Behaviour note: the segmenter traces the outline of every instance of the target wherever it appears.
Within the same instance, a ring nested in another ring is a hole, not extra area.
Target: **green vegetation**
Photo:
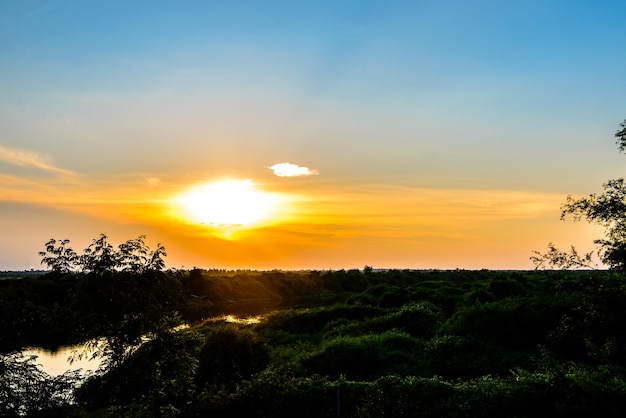
[[[105,363],[104,368],[79,385],[74,394],[77,403],[71,403],[67,394],[79,382],[74,374],[48,379],[34,368],[22,368],[23,373],[37,373],[35,381],[58,394],[53,405],[36,398],[23,406],[2,402],[14,411],[32,415],[61,411],[59,416],[110,417],[195,416],[308,417],[445,416],[566,416],[594,413],[618,417],[626,406],[626,322],[626,281],[622,273],[610,271],[377,271],[193,271],[162,271],[159,276],[119,272],[98,280],[80,271],[0,281],[1,306],[26,304],[28,309],[6,310],[2,318],[4,364],[16,364],[15,350],[26,345],[90,340],[98,333],[128,340],[140,334],[151,338],[142,344],[125,344],[126,356]],[[245,318],[247,309],[258,321],[233,321],[218,315],[233,313]],[[3,365],[3,382],[17,378]],[[183,320],[192,325],[186,328],[174,327]],[[15,323],[27,324],[17,334]],[[113,297],[117,302],[111,306],[103,302]],[[101,355],[114,359],[114,354],[105,350]],[[198,321],[198,309],[207,318]],[[5,386],[0,396],[10,397]],[[184,296],[173,302],[171,294]]]

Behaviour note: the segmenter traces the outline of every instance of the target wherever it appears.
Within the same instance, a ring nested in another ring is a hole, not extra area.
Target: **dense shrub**
[[[381,283],[372,286],[357,295],[354,295],[347,299],[347,303],[357,303],[365,305],[378,306],[385,308],[400,306],[408,301],[408,296],[405,290],[398,286],[387,283]]]
[[[141,408],[148,416],[157,416],[155,412],[166,406],[179,407],[185,404],[195,391],[195,378],[198,366],[198,355],[202,341],[197,334],[187,331],[169,332],[161,332],[156,338],[146,343],[121,366],[103,375],[95,375],[84,384],[77,392],[77,397],[80,402],[90,405],[90,408],[102,408],[114,405],[121,410]]]
[[[340,304],[336,305],[316,308],[296,310],[293,309],[276,312],[269,315],[266,318],[257,328],[262,332],[266,334],[277,333],[278,335],[285,334],[289,334],[308,339],[311,336],[321,333],[331,323],[336,323],[342,320],[356,320],[361,321],[382,314],[385,310],[374,307],[358,305],[346,305]]]
[[[348,378],[356,380],[372,380],[389,373],[410,374],[416,370],[419,366],[418,360],[423,349],[423,343],[407,334],[396,330],[375,334],[370,334],[354,337],[350,336],[340,337],[323,342],[318,350],[307,355],[302,360],[305,373],[325,375],[334,378],[344,375]]]
[[[358,319],[350,320],[342,317],[336,320],[327,323],[321,332],[326,339],[344,335],[361,335],[373,333],[380,333],[391,330],[402,330],[417,338],[428,339],[434,335],[441,322],[441,316],[437,313],[437,309],[431,305],[426,303],[412,303],[395,309],[383,310],[377,311],[378,315],[359,320]]]
[[[426,345],[424,365],[426,376],[435,375],[450,379],[470,379],[485,375],[490,375],[503,377],[509,375],[512,369],[524,367],[532,368],[537,354],[528,351],[507,349],[497,345],[471,337],[443,336],[428,341]]]
[[[538,344],[545,343],[547,335],[557,326],[564,309],[555,301],[547,301],[541,298],[508,298],[502,300],[462,307],[446,322],[441,333],[452,335],[470,336],[510,348],[526,350],[536,348]]]
[[[491,280],[488,285],[486,290],[493,295],[498,299],[503,299],[509,297],[522,295],[525,293],[525,289],[523,285],[519,282],[514,280],[508,279]]]
[[[250,378],[254,373],[264,369],[269,359],[266,346],[257,335],[248,329],[235,325],[227,324],[219,326],[208,333],[199,354],[199,366],[195,381],[199,386],[222,385],[233,385],[241,380]]]

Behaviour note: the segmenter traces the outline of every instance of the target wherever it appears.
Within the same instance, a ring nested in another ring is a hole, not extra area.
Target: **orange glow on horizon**
[[[23,179],[19,182],[8,176],[0,176],[0,191],[12,205],[26,215],[36,213],[40,223],[20,218],[0,221],[4,230],[18,236],[28,229],[30,240],[37,244],[53,237],[87,243],[101,232],[121,241],[142,234],[165,245],[168,251],[168,265],[226,268],[288,269],[361,267],[366,264],[381,267],[470,268],[532,268],[529,258],[533,250],[543,250],[549,241],[563,248],[573,243],[582,253],[602,232],[601,228],[583,223],[561,222],[559,208],[564,199],[564,194],[511,190],[431,189],[382,184],[350,184],[278,178],[258,184],[249,180],[216,178],[198,182],[185,178],[165,178],[159,181],[141,176],[121,178]],[[60,221],[52,227],[49,218],[55,215]],[[40,259],[33,255],[31,264],[36,266]]]

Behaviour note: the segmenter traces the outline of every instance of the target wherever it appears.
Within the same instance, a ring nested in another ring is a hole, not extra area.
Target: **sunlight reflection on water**
[[[29,356],[33,355],[37,356],[34,362],[42,370],[46,373],[52,376],[58,376],[72,369],[72,371],[82,369],[83,374],[87,374],[96,370],[99,366],[101,362],[100,358],[90,359],[88,355],[78,359],[76,355],[78,351],[83,350],[83,344],[63,347],[53,351],[37,347],[30,347],[26,348],[22,351],[24,355]]]
[[[228,315],[224,315],[210,318],[208,321],[215,322],[222,321],[230,323],[245,324],[255,324],[260,322],[264,317],[259,315],[255,316],[245,317],[240,317],[230,314],[226,314]]]
[[[36,356],[34,363],[41,370],[51,376],[58,376],[68,371],[82,370],[82,374],[85,376],[96,371],[102,362],[101,358],[90,359],[93,352],[88,351],[85,344],[79,344],[75,345],[61,347],[55,350],[50,350],[38,347],[28,347],[23,349],[22,352],[25,356]],[[260,322],[264,318],[261,315],[244,317],[231,314],[224,314],[224,315],[212,317],[207,321],[222,321],[230,323],[245,324],[255,324]],[[191,327],[187,324],[183,324],[174,328],[173,331],[179,331]],[[147,337],[143,342],[149,341]]]

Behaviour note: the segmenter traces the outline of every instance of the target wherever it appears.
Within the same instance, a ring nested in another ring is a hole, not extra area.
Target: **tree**
[[[87,273],[92,273],[101,274],[118,270],[121,266],[121,260],[122,256],[121,252],[116,252],[113,246],[107,241],[108,237],[104,234],[100,234],[99,239],[94,239],[90,245],[85,249],[83,254],[80,258],[80,263],[83,271]]]
[[[67,246],[71,241],[67,239],[59,240],[51,239],[45,244],[46,250],[38,253],[42,258],[41,263],[46,265],[55,272],[62,273],[69,273],[75,269],[79,259],[78,256],[74,250]]]
[[[72,310],[79,318],[76,325],[83,339],[88,339],[86,345],[95,357],[102,357],[104,367],[111,369],[119,366],[140,346],[145,338],[161,330],[167,318],[175,318],[167,321],[168,326],[178,325],[180,318],[172,314],[180,307],[182,296],[179,281],[165,272],[165,248],[159,243],[153,251],[144,243],[145,235],[125,241],[116,248],[110,244],[106,235],[102,233],[99,238],[93,240],[80,256],[68,247],[69,240],[50,240],[46,245],[46,251],[40,252],[42,263],[51,267],[54,272],[64,274],[76,274],[76,285],[71,296]]]
[[[603,239],[598,239],[593,242],[599,246],[598,254],[602,262],[615,270],[626,271],[626,183],[624,178],[610,180],[603,185],[604,192],[600,194],[591,194],[587,197],[577,198],[568,195],[566,202],[561,206],[561,220],[571,215],[575,221],[584,219],[590,222],[599,224],[605,228],[605,234]],[[584,267],[590,267],[592,263],[591,252],[580,257],[573,246],[569,253],[556,249],[553,244],[549,244],[549,252],[544,254],[535,251],[535,256],[530,257],[538,268],[549,266],[561,268]],[[617,144],[620,152],[626,153],[626,120],[620,124],[620,128],[615,135]]]
[[[571,246],[569,252],[559,250],[553,243],[548,243],[548,253],[542,253],[538,251],[533,251],[534,255],[530,257],[531,260],[537,269],[543,269],[551,267],[563,270],[566,270],[574,268],[581,269],[596,269],[596,264],[593,259],[594,251],[580,255],[574,246]]]
[[[147,270],[158,271],[162,271],[165,267],[165,263],[163,259],[167,254],[165,251],[165,247],[158,243],[156,249],[151,252],[146,266]]]
[[[100,234],[99,238],[93,240],[80,257],[69,245],[70,239],[59,240],[51,239],[45,244],[46,250],[38,253],[42,258],[41,263],[48,266],[52,271],[59,273],[82,272],[82,273],[103,274],[117,271],[140,274],[150,271],[162,271],[166,268],[164,258],[167,254],[164,246],[158,243],[156,249],[152,250],[145,243],[146,235],[141,235],[137,238],[128,240],[120,245],[116,249],[109,243],[107,234]]]
[[[584,218],[588,221],[597,223],[605,227],[605,237],[594,241],[599,247],[599,254],[602,261],[613,269],[620,270],[626,270],[626,185],[623,178],[610,180],[603,185],[604,191],[601,195],[592,194],[587,197],[576,199],[568,196],[566,203],[562,205],[562,220],[569,214],[577,221]]]

